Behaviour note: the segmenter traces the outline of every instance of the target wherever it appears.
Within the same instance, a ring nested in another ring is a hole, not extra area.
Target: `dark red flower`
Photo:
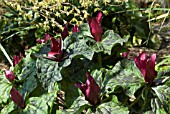
[[[73,25],[75,26],[72,28],[72,33],[79,32],[80,32],[80,31],[77,25]]]
[[[96,17],[94,17],[91,19],[88,18],[88,22],[90,27],[91,34],[92,34],[96,42],[100,42],[101,40],[101,39],[103,32],[101,25],[102,17],[102,12],[99,12]]]
[[[23,57],[21,53],[20,52],[20,56],[14,55],[13,58],[13,66],[16,66],[20,61]]]
[[[127,55],[128,57],[129,52],[123,52],[122,55],[123,58],[127,58]]]
[[[148,82],[146,83],[152,84],[153,80],[156,78],[157,72],[155,70],[155,66],[156,54],[152,54],[149,60],[147,57],[146,52],[141,52],[143,53],[139,54],[139,56],[134,58],[134,60],[136,64],[136,65],[139,69],[141,72],[145,80],[145,82]]]
[[[49,34],[45,34],[44,39],[37,39],[36,41],[39,43],[45,44],[46,43],[49,38],[50,40],[50,35]]]
[[[26,107],[25,104],[25,103],[22,97],[18,91],[15,87],[13,87],[10,92],[11,97],[14,103],[16,103],[20,108],[24,109]]]
[[[55,38],[51,38],[51,50],[52,51],[48,52],[48,58],[52,60],[61,61],[62,59],[62,54],[63,56],[62,51],[62,40],[59,36],[57,40]]]
[[[7,79],[11,82],[16,78],[14,74],[11,70],[5,70],[5,75]]]
[[[68,30],[68,25],[66,23],[64,29],[61,33],[61,35],[63,40],[69,35]]]
[[[76,83],[75,86],[79,88],[85,96],[85,98],[88,102],[89,100],[89,103],[95,105],[99,103],[100,101],[99,92],[100,94],[100,88],[96,82],[95,81],[93,77],[89,75],[91,74],[87,73],[86,74],[87,80],[86,81],[86,85],[80,83]]]

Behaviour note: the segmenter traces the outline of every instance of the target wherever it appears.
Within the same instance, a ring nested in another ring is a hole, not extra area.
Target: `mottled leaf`
[[[27,57],[22,59],[19,63],[14,69],[14,71],[16,75],[19,79],[19,80],[23,80],[28,77],[30,76],[34,76],[36,73],[36,65],[35,60],[28,56]]]
[[[44,98],[38,97],[32,97],[30,98],[29,98],[26,104],[26,108],[23,110],[19,112],[22,114],[47,114],[48,112],[48,106],[46,102],[48,102],[43,99]]]
[[[105,77],[104,82],[105,89],[107,93],[110,93],[114,92],[115,88],[118,86],[119,86],[123,87],[125,92],[128,96],[133,97],[135,92],[144,84],[144,80],[142,75],[141,74],[139,70],[136,66],[134,62],[135,61],[127,60],[126,59],[121,61],[120,61],[115,65],[113,69],[107,72]]]
[[[94,53],[94,51],[90,49],[88,45],[87,45],[85,40],[83,39],[79,40],[79,41],[74,43],[70,45],[69,50],[70,48],[71,52],[69,55],[70,58],[72,58],[76,56],[83,56],[88,59],[91,60],[92,60]]]
[[[106,53],[110,55],[111,53],[112,47],[117,44],[119,44],[123,45],[124,42],[127,42],[128,39],[126,38],[127,39],[123,39],[117,34],[113,32],[115,31],[111,30],[107,30],[109,31],[106,31],[102,37],[102,39],[101,43],[104,49],[104,53]]]
[[[90,110],[89,109],[87,114],[89,114],[93,112],[95,114],[116,114],[120,113],[121,114],[129,114],[128,107],[124,107],[118,100],[116,96],[112,96],[112,100],[109,102],[103,103],[101,104],[97,107],[95,112],[94,112]]]
[[[24,80],[23,89],[24,94],[25,93],[29,93],[33,91],[37,86],[37,82],[35,77],[34,76],[34,75],[27,77],[25,81]]]
[[[4,102],[5,104],[10,96],[10,91],[12,88],[12,84],[6,79],[4,78],[6,78],[5,75],[0,75],[0,89],[1,87],[0,92],[0,104]]]
[[[13,101],[12,101],[7,105],[0,111],[1,113],[2,114],[7,114],[11,112],[15,109],[15,105]]]
[[[57,109],[56,114],[81,114],[81,113],[85,108],[89,107],[88,103],[89,102],[85,100],[83,96],[82,98],[81,96],[77,98],[69,109],[63,110],[58,110]]]
[[[160,85],[156,87],[152,87],[152,88],[156,94],[156,97],[158,98],[153,99],[153,102],[160,101],[158,102],[157,103],[157,104],[155,110],[157,109],[158,111],[158,109],[163,110],[165,110],[168,114],[170,111],[170,87],[166,85]]]
[[[38,68],[37,76],[39,80],[42,84],[44,88],[50,92],[51,91],[53,91],[55,83],[58,81],[61,81],[62,79],[62,77],[60,72],[62,68],[63,67],[60,67],[58,66],[58,62],[49,60],[44,58],[39,58],[41,59],[37,59],[36,64],[37,70]]]

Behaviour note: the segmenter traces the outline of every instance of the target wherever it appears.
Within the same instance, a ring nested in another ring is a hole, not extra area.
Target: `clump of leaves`
[[[0,99],[1,113],[41,113],[45,114],[50,113],[83,113],[81,112],[90,113],[121,113],[125,114],[132,113],[169,113],[169,76],[163,76],[155,73],[155,65],[156,57],[154,53],[148,60],[145,52],[141,54],[133,60],[126,59],[128,52],[124,51],[125,48],[123,44],[128,41],[128,38],[123,38],[112,30],[107,30],[103,32],[98,32],[99,28],[95,28],[92,24],[102,27],[102,22],[101,24],[102,16],[100,11],[97,16],[92,17],[92,21],[88,23],[84,23],[77,27],[71,29],[76,29],[70,35],[66,25],[65,30],[56,36],[48,35],[46,33],[44,39],[37,40],[37,45],[27,50],[24,57],[15,56],[14,58],[16,65],[3,73],[2,71],[0,78],[0,85],[1,89],[0,94]],[[100,33],[100,37],[96,37],[95,32]],[[62,96],[58,94],[62,92]]]

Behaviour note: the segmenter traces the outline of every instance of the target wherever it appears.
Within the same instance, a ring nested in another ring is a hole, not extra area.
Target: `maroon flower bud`
[[[77,25],[73,25],[75,26],[72,28],[72,33],[79,32],[80,32],[80,31]]]
[[[149,60],[147,57],[146,52],[141,52],[143,53],[139,54],[139,56],[134,58],[134,60],[136,64],[136,65],[139,69],[141,72],[145,80],[145,82],[148,82],[146,83],[152,84],[153,80],[156,78],[157,72],[155,70],[155,66],[156,54],[152,54]]]
[[[127,55],[128,57],[129,52],[123,52],[122,55],[123,58],[127,58]]]
[[[21,53],[20,52],[20,56],[14,55],[13,58],[13,66],[16,66],[20,61],[23,57]]]
[[[88,102],[89,101],[90,104],[95,105],[99,103],[100,101],[99,92],[100,94],[100,88],[96,82],[95,81],[93,77],[89,75],[91,74],[87,73],[86,74],[87,80],[86,81],[86,85],[80,83],[76,83],[75,86],[79,88],[85,96],[85,98]]]
[[[5,75],[7,79],[11,82],[16,78],[14,74],[11,70],[5,70]]]
[[[69,35],[68,30],[68,26],[69,25],[65,24],[64,30],[60,33],[62,37],[63,40]]]
[[[63,53],[62,55],[62,40],[59,36],[57,40],[55,38],[51,38],[51,50],[52,51],[48,52],[48,58],[52,60],[61,61]]]
[[[97,16],[92,18],[93,19],[88,18],[88,22],[90,27],[91,34],[92,34],[96,42],[100,42],[101,40],[101,39],[103,32],[101,25],[102,17],[102,12],[99,12]]]
[[[45,34],[44,39],[37,39],[36,41],[39,43],[45,44],[46,43],[49,38],[50,40],[50,35],[49,34]]]
[[[18,91],[15,87],[13,87],[10,92],[11,97],[14,103],[16,103],[20,108],[24,109],[26,107],[25,104],[25,103],[22,97]]]

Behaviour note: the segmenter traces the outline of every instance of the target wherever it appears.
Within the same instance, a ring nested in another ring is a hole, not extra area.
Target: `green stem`
[[[7,59],[11,65],[12,67],[13,65],[13,63],[11,59],[7,53],[6,51],[1,44],[0,42],[0,48]]]
[[[129,109],[134,105],[135,105],[136,102],[140,99],[142,95],[140,94],[135,100],[135,101],[130,104]]]

